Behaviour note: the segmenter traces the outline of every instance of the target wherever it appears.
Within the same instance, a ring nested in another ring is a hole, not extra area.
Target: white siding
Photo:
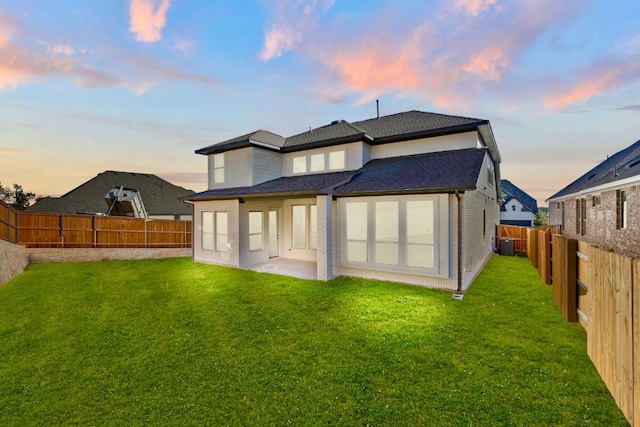
[[[253,163],[252,172],[246,171],[246,173],[252,173],[252,185],[258,184],[282,177],[283,165],[282,158],[282,154],[272,151],[254,147],[253,149]]]
[[[523,204],[516,199],[512,199],[504,205],[506,211],[500,211],[500,221],[510,221],[530,221],[532,227],[535,217],[535,213],[528,211],[523,211]]]
[[[236,187],[248,186],[252,185],[253,177],[253,162],[252,147],[224,152],[225,158],[225,183],[214,183],[213,167],[214,155],[208,155],[209,179],[209,189],[214,189]]]
[[[374,159],[394,157],[419,154],[431,152],[437,152],[478,147],[478,133],[475,131],[464,133],[412,140],[408,141],[376,145],[371,148],[371,158]]]

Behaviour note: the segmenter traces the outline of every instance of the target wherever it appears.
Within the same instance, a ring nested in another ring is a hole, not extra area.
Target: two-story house
[[[640,259],[640,140],[628,147],[614,154],[552,196],[547,201],[549,205],[549,225],[560,225],[562,234],[569,238],[581,240],[613,249],[620,253]]]
[[[500,157],[489,121],[485,120],[415,111],[410,111],[352,123],[342,120],[286,138],[261,130],[196,150],[209,158],[209,190],[184,198],[194,209],[194,260],[204,262],[246,268],[280,259],[297,260],[316,263],[316,279],[327,280],[340,275],[396,281],[449,290],[465,290],[486,263],[494,248],[494,230],[499,221],[500,176],[499,169]]]
[[[532,197],[508,180],[502,178],[501,183],[501,188],[503,195],[503,202],[500,209],[500,223],[506,225],[510,225],[531,227],[534,226],[535,217],[538,210],[537,201]]]

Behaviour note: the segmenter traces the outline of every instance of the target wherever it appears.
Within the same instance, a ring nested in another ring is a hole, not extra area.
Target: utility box
[[[500,242],[500,255],[505,256],[515,256],[515,243],[513,239],[501,239]]]

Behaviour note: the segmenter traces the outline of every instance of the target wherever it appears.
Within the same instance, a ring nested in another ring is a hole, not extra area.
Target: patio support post
[[[317,195],[317,209],[317,279],[325,281],[329,280],[333,278],[333,227],[332,202],[332,195]]]

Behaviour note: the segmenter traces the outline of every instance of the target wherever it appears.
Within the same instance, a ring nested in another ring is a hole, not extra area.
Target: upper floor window
[[[312,172],[316,172],[325,170],[325,157],[324,153],[320,153],[318,154],[314,154],[310,156],[310,171]]]
[[[300,156],[298,157],[293,158],[293,172],[294,174],[301,173],[307,173],[306,156]]]
[[[345,169],[346,165],[346,150],[339,150],[326,153],[324,152],[298,156],[292,159],[293,173],[296,174],[303,174],[309,172],[317,172],[341,170]]]
[[[213,154],[213,169],[214,183],[225,183],[225,157],[224,153]]]
[[[345,168],[345,153],[344,149],[339,151],[329,152],[329,170],[339,170]]]

